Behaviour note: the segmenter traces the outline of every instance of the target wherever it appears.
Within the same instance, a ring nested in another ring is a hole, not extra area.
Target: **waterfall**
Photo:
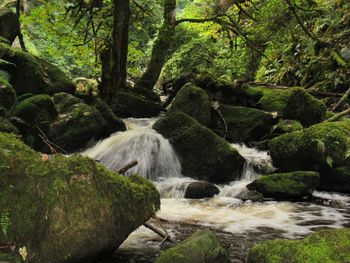
[[[151,128],[156,119],[136,119],[130,118],[125,120],[127,131],[114,133],[108,138],[99,142],[93,147],[82,153],[88,156],[99,161],[107,167],[115,171],[117,171],[133,161],[137,161],[138,165],[127,171],[127,174],[133,174],[137,173],[151,180],[155,180],[161,178],[178,177],[182,177],[181,172],[181,166],[176,154],[168,140]]]

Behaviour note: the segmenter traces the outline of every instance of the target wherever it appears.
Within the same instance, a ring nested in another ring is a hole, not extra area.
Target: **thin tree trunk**
[[[152,53],[150,61],[146,70],[139,80],[136,82],[135,87],[146,88],[144,89],[152,90],[160,76],[163,67],[169,54],[175,33],[176,23],[176,15],[175,11],[176,7],[176,0],[164,0],[164,20],[161,28],[159,32],[156,40],[153,46]]]
[[[21,25],[18,33],[18,37],[20,45],[23,51],[27,52],[27,51],[23,37],[23,35],[21,29]],[[18,17],[19,21],[20,19],[20,18],[22,6],[21,0],[17,0],[16,5],[16,13]]]
[[[102,72],[101,97],[109,104],[111,104],[115,98],[116,92],[126,86],[127,68],[128,41],[129,35],[130,4],[130,0],[114,0],[114,6],[112,38],[112,44],[101,54],[102,64]]]

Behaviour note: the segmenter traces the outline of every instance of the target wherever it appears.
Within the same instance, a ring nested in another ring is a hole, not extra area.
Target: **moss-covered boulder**
[[[5,118],[1,117],[0,118],[0,132],[12,133],[16,134],[20,134],[20,132],[15,125],[11,123],[11,121]]]
[[[20,31],[20,25],[19,20],[16,14],[10,10],[6,8],[0,8],[0,37],[2,37],[9,41],[11,44],[15,39]]]
[[[85,103],[84,102],[83,100],[68,93],[62,92],[52,95],[54,96],[52,97],[57,109],[61,112],[62,111],[69,108],[75,104],[81,103]]]
[[[202,89],[195,86],[189,83],[182,87],[174,99],[172,103],[169,112],[173,112],[177,111],[182,112],[192,117],[204,125],[208,127],[210,120],[210,106],[209,97],[206,92]]]
[[[158,192],[152,184],[139,176],[121,176],[107,169],[88,158],[77,155],[69,157],[59,155],[49,156],[40,154],[34,151],[10,134],[0,133],[0,216],[1,220],[0,243],[14,245],[16,250],[7,252],[15,256],[19,256],[19,248],[27,252],[26,260],[37,263],[58,262],[74,262],[100,253],[112,252],[127,238],[129,234],[143,223],[159,209],[160,202]],[[0,254],[0,261],[5,259],[3,254]]]
[[[343,166],[339,167],[333,168],[332,169],[321,172],[320,189],[327,191],[335,191],[339,192],[350,193],[350,166]]]
[[[256,140],[259,140],[267,134],[269,133],[274,124],[276,124],[277,120],[273,114],[260,110],[252,108],[237,106],[231,106],[220,104],[219,111],[221,115],[213,113],[214,119],[213,117],[211,127],[221,135],[224,135],[226,132],[226,138],[233,142],[248,142]],[[227,128],[227,134],[226,131],[226,126]]]
[[[161,105],[152,101],[147,100],[140,96],[134,93],[126,92],[118,92],[116,95],[117,98],[112,107],[113,112],[118,116],[123,118],[126,117],[145,118],[158,116],[162,109]]]
[[[297,131],[301,131],[303,130],[303,126],[299,121],[286,119],[281,119],[273,128],[273,132],[281,134],[294,132]]]
[[[232,181],[240,176],[240,172],[245,161],[243,157],[231,145],[191,117],[181,112],[169,113],[164,117],[158,120],[152,127],[170,141],[179,157],[182,167],[182,171],[184,175],[206,181],[213,182],[223,182]]]
[[[95,138],[99,138],[102,132],[102,130],[106,125],[104,120],[99,111],[95,108],[88,105],[84,103],[78,103],[71,105],[68,103],[69,106],[61,108],[58,118],[51,124],[51,129],[49,135],[50,140],[56,145],[62,149],[67,152],[73,152],[85,146],[88,141]]]
[[[221,263],[229,263],[230,261],[224,248],[221,247],[216,238],[214,234],[208,229],[197,231],[197,232],[184,241],[173,247],[161,253],[160,257],[156,261],[156,263],[167,263],[171,262],[176,263],[212,263],[216,262]]]
[[[184,197],[186,198],[193,199],[210,198],[217,194],[219,194],[220,191],[218,187],[208,182],[191,182],[187,187],[185,191]]]
[[[280,199],[284,200],[293,199],[299,199],[311,195],[314,190],[319,186],[319,173],[311,171],[296,171],[298,172],[286,173],[279,173],[268,175],[263,176],[259,178],[255,181],[246,187],[250,190],[256,190],[264,195],[264,197]]]
[[[33,126],[37,126],[41,129],[46,132],[49,128],[51,123],[58,115],[57,110],[55,106],[51,97],[45,94],[39,94],[41,95],[36,95],[23,100],[18,104],[16,106],[13,113],[16,116],[33,125]]]
[[[10,82],[18,95],[21,95],[26,93],[41,94],[47,94],[51,95],[58,92],[63,92],[74,93],[75,89],[75,86],[59,68],[53,65],[48,62],[34,56],[17,48],[11,48],[5,45],[0,45],[0,54],[3,54],[2,59],[14,64],[16,66],[12,72],[10,72],[12,77]]]
[[[161,103],[161,100],[159,95],[152,90],[147,89],[139,87],[134,87],[136,88],[132,88],[132,91],[137,94],[143,97],[144,99],[155,102],[156,103]]]
[[[309,126],[317,123],[323,120],[325,116],[326,111],[326,107],[323,102],[320,101],[308,93],[302,88],[297,87],[284,90],[274,89],[263,89],[263,94],[262,98],[258,102],[262,109],[268,111],[275,111],[282,115],[286,119],[292,119],[300,121],[304,126]]]
[[[302,131],[284,134],[269,141],[269,150],[275,166],[285,171],[306,170],[314,170],[319,171],[325,168],[344,165],[344,164],[348,163],[348,153],[350,145],[350,127],[348,123],[344,121],[338,122],[326,122],[314,125]]]
[[[16,94],[11,84],[4,78],[0,76],[0,107],[2,107],[9,111],[12,110],[16,102]]]
[[[350,262],[350,229],[333,229],[331,230],[324,230],[314,233],[302,240],[283,240],[281,239],[266,241],[253,247],[250,251],[247,259],[247,263],[280,263],[321,262]]]

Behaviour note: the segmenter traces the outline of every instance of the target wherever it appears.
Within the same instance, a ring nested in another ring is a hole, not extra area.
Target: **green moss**
[[[178,93],[174,99],[171,105],[170,112],[180,111],[192,117],[204,125],[208,127],[210,120],[210,108],[209,97],[205,91],[189,83],[184,86]]]
[[[166,263],[170,262],[177,263],[210,263],[215,262],[226,263],[230,262],[227,255],[226,251],[221,247],[216,238],[209,229],[204,229],[197,232],[190,237],[184,241],[169,249],[161,253],[160,257],[156,261],[156,263]]]
[[[291,88],[286,90],[270,89],[263,92],[263,97],[259,100],[259,104],[264,110],[269,111],[275,111],[282,115],[286,119],[292,119],[300,121],[303,125],[308,126],[319,122],[324,119],[326,111],[326,107],[323,102],[318,100],[308,93],[302,88]]]
[[[11,43],[14,41],[18,34],[20,30],[20,25],[19,20],[16,14],[9,9],[3,7],[1,8],[0,9],[0,36],[4,38],[10,42]]]
[[[59,112],[67,109],[75,104],[81,103],[85,103],[82,100],[68,93],[62,92],[61,92],[53,95],[53,100]]]
[[[158,120],[152,127],[166,138],[169,139],[180,159],[184,175],[207,181],[216,182],[220,182],[231,181],[240,176],[240,172],[244,164],[244,160],[235,149],[230,146],[226,141],[219,137],[210,130],[203,126],[191,117],[181,112],[169,113],[163,118]]]
[[[325,230],[314,233],[305,239],[296,241],[286,240],[273,240],[264,242],[253,247],[250,252],[247,259],[247,263],[283,263],[281,262],[295,263],[306,262],[304,263],[321,262],[327,262],[331,263],[342,262],[350,262],[350,229],[334,229],[332,230]]]
[[[17,99],[16,94],[11,84],[4,78],[0,76],[0,107],[2,107],[9,111],[11,111],[13,108],[15,104]]]
[[[96,254],[101,251],[112,251],[122,243],[130,233],[144,222],[160,208],[159,194],[151,183],[138,176],[125,177],[108,170],[90,159],[79,155],[68,157],[60,155],[50,156],[48,160],[42,159],[42,155],[35,152],[11,135],[0,132],[0,212],[9,211],[10,226],[6,235],[0,230],[0,243],[12,242],[18,247],[26,247],[32,262],[56,262],[71,261]]]
[[[19,134],[20,134],[19,130],[7,119],[2,117],[0,117],[0,132],[12,133]]]
[[[254,189],[262,193],[265,197],[269,197],[281,199],[295,199],[300,198],[311,195],[314,190],[318,187],[319,183],[319,175],[317,172],[307,171],[296,171],[298,172],[286,173],[279,173],[263,176],[259,178],[253,183]]]
[[[343,121],[344,122],[326,122],[314,125],[300,132],[295,132],[282,135],[273,139],[269,143],[269,149],[275,166],[288,171],[299,170],[315,170],[319,171],[323,168],[326,168],[332,166],[338,166],[346,163],[347,155],[349,148],[349,143],[350,127],[347,122]]]
[[[95,108],[83,103],[79,103],[71,106],[61,112],[56,120],[52,123],[51,128],[49,135],[48,135],[52,142],[59,146],[61,148],[68,152],[72,152],[78,149],[83,147],[88,141],[96,137],[99,137],[105,124],[104,120],[98,110],[95,109]]]
[[[297,131],[301,131],[303,130],[303,126],[302,125],[299,121],[293,120],[280,120],[274,128],[275,133],[276,132],[283,133],[289,133]]]
[[[142,98],[142,97],[132,93],[124,92],[118,92],[116,95],[117,99],[112,107],[113,111],[117,116],[122,117],[129,117],[142,118],[153,117],[158,116],[161,111],[161,107],[160,104]]]
[[[16,65],[15,70],[12,75],[11,83],[17,94],[20,95],[27,93],[40,94],[53,94],[59,92],[64,92],[73,93],[75,90],[75,86],[65,75],[60,69],[53,65],[28,53],[16,48],[10,48],[4,45],[0,45],[0,54],[3,53],[3,59]]]
[[[247,142],[260,139],[269,132],[274,124],[276,123],[277,119],[275,119],[271,113],[259,110],[252,108],[236,106],[230,106],[221,104],[219,109],[227,125],[227,138],[232,141],[237,142]]]
[[[47,131],[51,123],[57,116],[57,110],[50,96],[42,94],[40,95],[36,95],[23,100],[15,108],[13,114],[16,116],[21,118],[30,124],[35,125],[42,129],[42,130]]]

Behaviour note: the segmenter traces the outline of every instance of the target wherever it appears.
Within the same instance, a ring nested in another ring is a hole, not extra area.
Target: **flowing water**
[[[116,171],[132,161],[138,161],[138,165],[127,173],[138,173],[153,181],[161,195],[161,208],[157,215],[173,239],[177,241],[183,240],[199,228],[210,228],[216,233],[220,241],[228,250],[233,262],[243,262],[245,257],[249,250],[255,243],[274,238],[300,238],[318,229],[331,227],[336,228],[348,226],[350,217],[350,196],[341,194],[321,192],[314,192],[314,202],[285,202],[269,201],[261,202],[241,201],[240,196],[247,191],[245,186],[256,179],[262,169],[272,169],[271,159],[268,153],[247,147],[243,145],[232,144],[246,160],[241,179],[224,185],[218,185],[220,192],[217,196],[208,199],[192,200],[183,198],[187,185],[196,180],[182,176],[180,163],[169,142],[151,128],[155,119],[125,119],[128,129],[124,132],[117,132],[83,153],[98,160],[106,166]],[[118,250],[113,260],[107,262],[153,262],[160,250],[166,248],[169,243],[161,244],[161,238],[150,230],[142,226],[131,234]],[[160,228],[154,219],[151,223]]]

